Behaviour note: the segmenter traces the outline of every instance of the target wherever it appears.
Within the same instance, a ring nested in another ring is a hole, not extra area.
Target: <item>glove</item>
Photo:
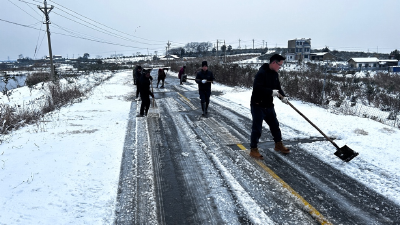
[[[203,79],[202,82],[204,84],[208,81],[205,79]]]
[[[151,91],[150,94],[154,100],[154,95]]]
[[[279,91],[277,90],[273,90],[272,92],[272,96],[274,97],[277,96],[275,97],[279,96]]]
[[[284,96],[281,100],[283,103],[288,104],[288,99],[285,97]]]

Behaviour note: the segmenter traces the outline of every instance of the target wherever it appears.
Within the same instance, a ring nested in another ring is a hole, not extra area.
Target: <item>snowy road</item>
[[[248,109],[220,96],[217,91],[212,94],[208,118],[202,118],[196,84],[190,82],[180,86],[176,76],[167,76],[165,88],[154,88],[156,100],[156,107],[150,109],[148,117],[137,117],[141,102],[132,101],[124,147],[119,186],[116,224],[399,224],[400,208],[380,195],[304,151],[299,147],[301,143],[325,141],[319,137],[288,142],[292,149],[292,154],[282,155],[274,151],[272,138],[267,129],[264,130],[259,147],[265,158],[262,162],[248,157],[251,117]],[[282,123],[281,127],[291,128]],[[293,132],[301,133],[293,128]]]

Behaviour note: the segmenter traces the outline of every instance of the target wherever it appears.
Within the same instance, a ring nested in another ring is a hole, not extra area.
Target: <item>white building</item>
[[[394,66],[398,64],[398,60],[394,59],[383,59],[381,60],[375,57],[370,57],[366,58],[352,58],[348,60],[348,62],[351,68],[378,68],[385,67]]]

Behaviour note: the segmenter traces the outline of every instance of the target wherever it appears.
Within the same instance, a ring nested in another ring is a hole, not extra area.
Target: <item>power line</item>
[[[75,17],[67,12],[61,10],[69,15],[73,16],[73,17],[91,25],[99,29],[96,29],[94,28],[79,22],[72,19],[66,17],[60,14],[56,13],[54,14],[56,14],[67,19],[82,25],[94,30],[95,30],[102,33],[112,36],[123,39],[124,40],[130,41],[142,44],[151,45],[158,45],[156,44],[154,44],[142,42],[130,39],[119,35],[115,33],[113,33],[100,27],[86,21],[82,20],[79,18]],[[163,45],[164,44],[157,44],[159,45]]]
[[[146,49],[148,48],[144,48],[132,46],[119,44],[106,41],[101,41],[89,38],[82,37],[71,35],[56,32],[52,32],[52,34],[56,34],[66,36],[73,37],[75,38],[87,40],[95,42],[102,43],[119,46],[126,47],[128,47],[138,49]],[[25,27],[37,30],[44,31],[46,31],[41,29],[40,29],[26,25],[17,23],[2,19],[0,19],[0,21],[2,21],[16,25]],[[155,49],[150,49],[153,50]]]
[[[19,0],[17,1],[23,2],[27,4],[35,5],[36,7],[36,4],[27,2],[23,0]]]
[[[10,3],[14,5],[27,14],[36,20],[40,21],[38,19],[33,16],[23,9],[14,3],[9,0],[8,0]]]
[[[121,33],[126,35],[141,39],[149,41],[159,42],[163,42],[164,43],[165,41],[152,40],[143,38],[126,33],[115,29],[101,23],[91,19],[76,12],[66,7],[59,4],[52,0],[48,0],[51,1],[63,8],[64,8],[82,17],[89,20],[101,25],[107,28]]]

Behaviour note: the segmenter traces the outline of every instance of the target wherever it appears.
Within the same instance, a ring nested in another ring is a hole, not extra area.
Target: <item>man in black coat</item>
[[[136,99],[138,99],[140,90],[140,82],[139,82],[142,72],[142,68],[139,64],[139,66],[137,66],[135,72],[133,76],[134,76],[134,83],[136,86]]]
[[[150,104],[150,96],[154,97],[153,93],[151,92],[150,87],[151,82],[153,79],[150,75],[150,70],[144,70],[144,71],[139,80],[140,94],[142,103],[141,101],[141,105],[139,118],[140,117],[147,116]]]
[[[286,58],[278,54],[274,54],[270,59],[270,64],[266,63],[261,66],[255,77],[251,99],[251,112],[253,120],[252,122],[251,141],[250,145],[251,149],[250,156],[260,159],[264,158],[259,152],[257,145],[262,132],[262,124],[264,120],[267,123],[269,127],[275,143],[275,150],[286,154],[291,151],[282,144],[282,137],[273,102],[273,97],[279,97],[284,103],[288,103],[280,84],[278,72]]]
[[[207,61],[203,61],[202,64],[202,70],[198,72],[195,80],[198,84],[199,92],[203,114],[201,115],[206,116],[208,112],[208,107],[210,99],[211,91],[211,84],[214,80],[214,76],[212,72],[208,70],[208,66]]]

